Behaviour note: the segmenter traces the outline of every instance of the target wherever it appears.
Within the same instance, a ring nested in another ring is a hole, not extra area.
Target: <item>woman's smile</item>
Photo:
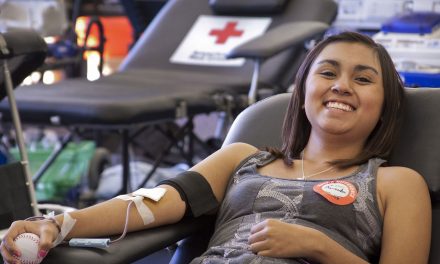
[[[342,111],[347,112],[352,112],[356,110],[352,105],[343,102],[333,101],[328,101],[325,103],[325,107],[330,110],[334,110],[333,109]]]

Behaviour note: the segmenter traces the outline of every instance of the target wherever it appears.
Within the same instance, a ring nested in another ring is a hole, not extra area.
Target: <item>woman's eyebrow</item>
[[[356,65],[355,67],[355,71],[360,72],[360,71],[369,70],[373,71],[375,74],[379,75],[379,72],[373,67],[366,65]],[[326,64],[326,63],[330,64],[335,67],[340,67],[340,63],[338,61],[330,59],[325,59],[320,61],[316,64]]]
[[[376,75],[379,75],[379,72],[374,68],[370,66],[364,65],[356,65],[355,67],[355,71],[359,71],[358,72],[360,71],[369,70],[373,71]]]
[[[320,61],[316,64],[325,64],[327,63],[333,65],[331,66],[339,67],[339,62],[335,61],[337,60],[327,59],[325,59]]]

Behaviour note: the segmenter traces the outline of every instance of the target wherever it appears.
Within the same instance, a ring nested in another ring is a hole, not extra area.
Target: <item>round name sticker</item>
[[[356,200],[357,192],[356,187],[352,183],[345,181],[333,180],[335,181],[328,181],[315,185],[313,188],[314,191],[322,196],[330,202],[334,204],[341,205],[347,205],[352,203]]]

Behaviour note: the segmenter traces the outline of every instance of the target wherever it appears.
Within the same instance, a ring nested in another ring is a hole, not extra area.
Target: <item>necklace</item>
[[[324,173],[333,169],[335,167],[331,166],[328,168],[318,172],[311,174],[310,174],[306,176],[304,170],[304,149],[301,153],[301,166],[302,178],[300,179],[304,180],[313,176],[315,176]]]

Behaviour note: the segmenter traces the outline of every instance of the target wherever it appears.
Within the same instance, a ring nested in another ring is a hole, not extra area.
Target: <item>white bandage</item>
[[[53,247],[55,247],[61,243],[62,243],[64,239],[72,229],[76,222],[76,219],[71,218],[69,214],[66,212],[63,217],[63,223],[62,223],[60,232],[57,237],[54,241],[53,243]],[[55,220],[56,221],[54,217],[54,213],[52,211],[50,214],[49,212],[48,218],[51,218]]]
[[[132,193],[133,196],[142,196],[146,198],[148,198],[157,202],[161,199],[166,192],[166,189],[164,188],[163,188],[158,187],[150,189],[142,188]]]
[[[154,222],[155,219],[153,214],[146,204],[142,203],[144,198],[148,198],[156,202],[162,198],[166,191],[167,190],[163,188],[159,188],[147,189],[142,188],[132,193],[133,196],[127,195],[120,195],[115,198],[127,201],[133,201],[135,205],[137,210],[143,221],[144,225]]]

